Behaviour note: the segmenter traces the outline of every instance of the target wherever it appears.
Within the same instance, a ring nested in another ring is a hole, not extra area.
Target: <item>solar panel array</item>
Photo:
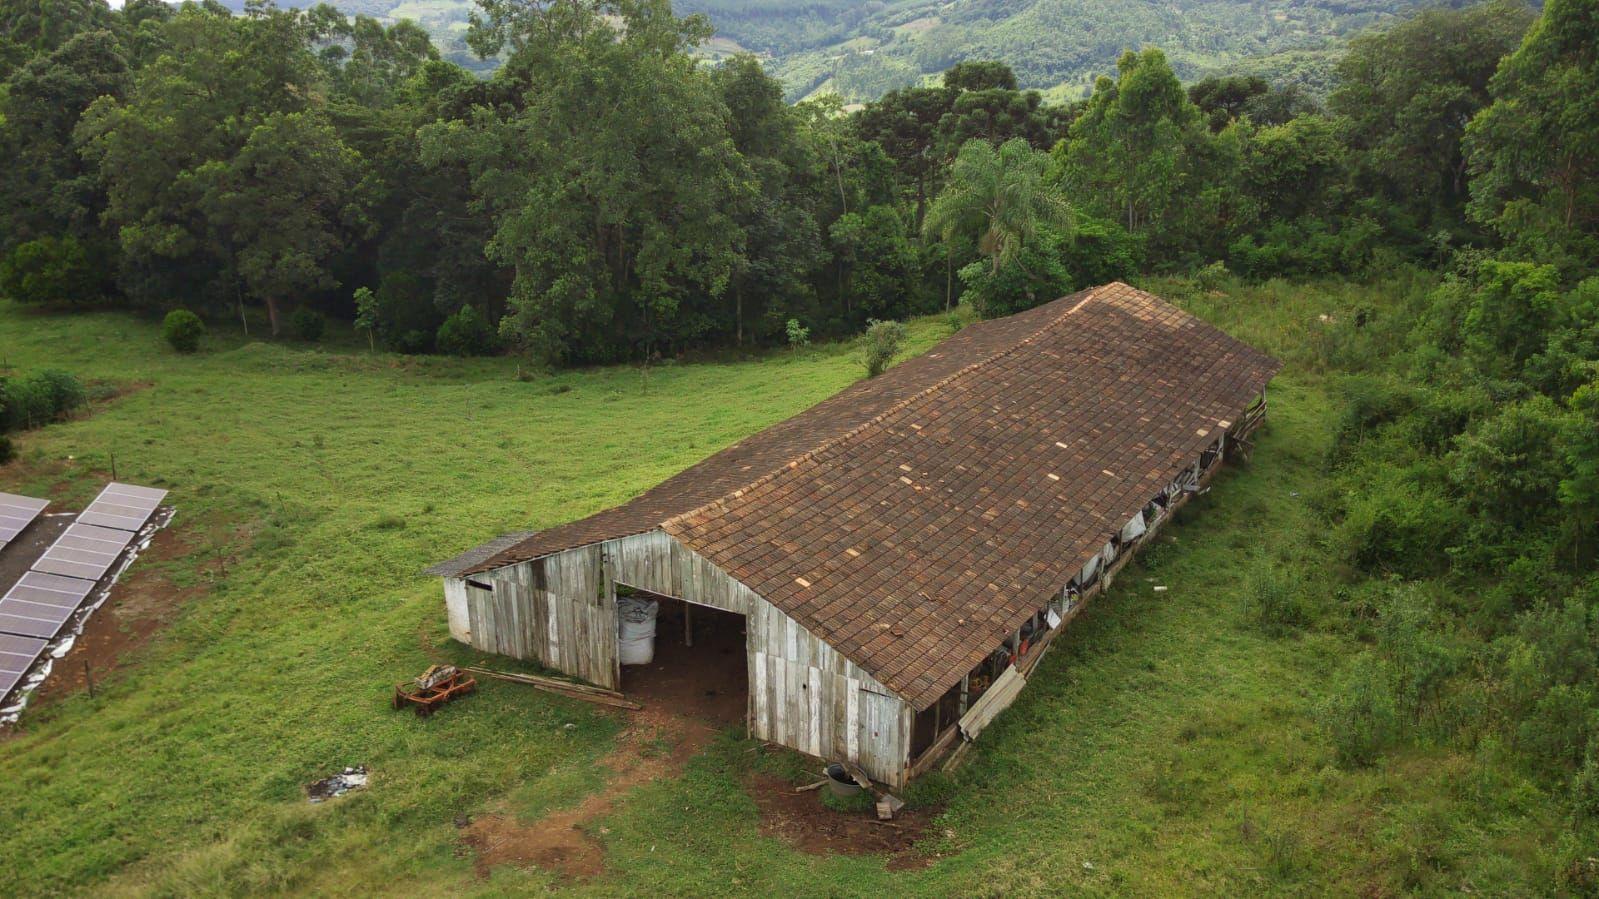
[[[130,531],[136,531],[142,527],[166,495],[166,491],[117,483],[113,482],[107,486],[89,507],[77,517],[77,523]]]
[[[46,646],[46,641],[38,638],[23,637],[0,633],[0,698],[6,696],[10,691],[23,677]]]
[[[134,538],[136,532],[76,523],[69,527],[33,565],[33,571],[94,581],[102,577]]]
[[[167,491],[111,482],[5,595],[0,598],[0,699],[10,691],[77,610],[109,569],[114,565],[164,499]]]
[[[53,639],[94,587],[96,581],[29,571],[0,600],[0,632],[14,635]]]
[[[49,501],[0,492],[0,549],[2,549],[20,533],[48,505]]]

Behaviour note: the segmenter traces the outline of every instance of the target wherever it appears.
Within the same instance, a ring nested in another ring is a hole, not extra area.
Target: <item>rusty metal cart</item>
[[[443,705],[465,695],[475,692],[478,681],[453,666],[430,666],[421,676],[411,681],[396,685],[391,706],[397,711],[411,705],[418,717],[427,717]]]

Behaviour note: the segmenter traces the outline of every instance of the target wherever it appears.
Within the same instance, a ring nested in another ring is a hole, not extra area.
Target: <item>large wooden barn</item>
[[[742,653],[720,690],[743,685],[749,734],[830,761],[852,761],[881,783],[901,785],[963,739],[970,739],[1015,698],[1050,641],[1150,536],[1234,454],[1246,450],[1265,413],[1265,387],[1280,363],[1154,296],[1115,282],[1013,316],[970,326],[929,351],[718,453],[625,504],[549,530],[504,536],[428,570],[442,577],[451,634],[481,650],[533,661],[605,687],[632,690],[634,671],[619,664],[618,594],[645,593],[682,606],[684,618],[729,618]],[[658,640],[694,643],[664,631]]]

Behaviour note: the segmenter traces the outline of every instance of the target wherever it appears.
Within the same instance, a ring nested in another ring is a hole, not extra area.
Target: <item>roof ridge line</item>
[[[854,437],[866,429],[882,421],[970,373],[1008,356],[1032,342],[1064,321],[1099,296],[1100,291],[1119,286],[1135,289],[1120,280],[1086,289],[1083,299],[1033,332],[1005,349],[986,358],[963,367],[887,408],[853,428],[791,459],[774,470],[729,493],[682,513],[667,518],[655,527],[663,530],[682,520],[726,504],[731,500],[764,484]]]

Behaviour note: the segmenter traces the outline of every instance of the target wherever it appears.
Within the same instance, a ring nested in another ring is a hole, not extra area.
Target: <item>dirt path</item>
[[[719,728],[711,721],[676,714],[656,706],[649,706],[633,715],[630,725],[619,735],[616,747],[598,762],[612,773],[605,787],[573,808],[551,812],[539,821],[523,825],[504,812],[489,813],[465,824],[463,841],[476,852],[475,870],[484,879],[495,865],[534,866],[558,873],[569,879],[586,879],[602,872],[605,850],[592,831],[594,823],[612,810],[617,800],[631,789],[657,779],[675,776],[680,764],[706,746]],[[666,752],[658,751],[663,745],[671,748]]]
[[[682,639],[686,621],[681,602],[662,602],[654,661],[647,665],[629,666],[623,670],[623,692],[644,705],[644,710],[632,715],[615,748],[598,763],[610,772],[605,787],[572,808],[551,812],[536,822],[521,824],[503,807],[463,823],[463,840],[474,852],[477,875],[485,878],[495,865],[536,866],[575,881],[595,876],[604,871],[604,849],[596,834],[597,824],[629,790],[657,779],[676,777],[687,760],[702,750],[718,732],[744,722],[747,691],[742,617],[703,608],[694,612],[694,646]],[[810,854],[883,855],[892,869],[926,866],[932,860],[912,848],[937,816],[937,810],[903,811],[892,823],[878,823],[871,811],[839,812],[822,805],[818,791],[796,793],[792,785],[776,777],[753,776],[744,787],[760,809],[760,831]]]
[[[132,653],[146,645],[175,615],[180,608],[203,593],[201,585],[181,589],[148,563],[181,557],[191,550],[168,528],[156,533],[135,564],[118,581],[103,606],[92,614],[67,655],[56,663],[53,673],[36,692],[33,702],[47,703],[87,689],[86,669],[98,684],[120,667]]]

